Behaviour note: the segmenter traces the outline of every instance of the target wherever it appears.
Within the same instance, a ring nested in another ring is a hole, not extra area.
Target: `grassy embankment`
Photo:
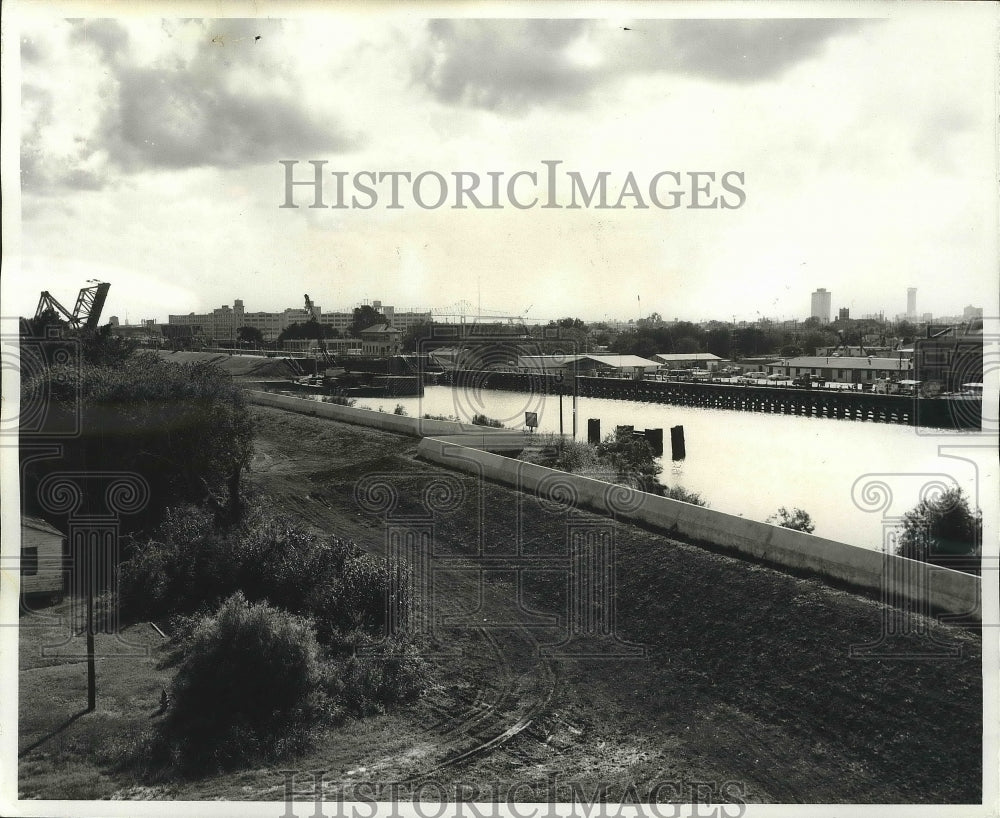
[[[568,525],[606,522],[592,513],[559,511],[505,488],[453,474],[463,495],[455,509],[434,519],[436,613],[458,614],[478,627],[438,628],[441,641],[462,655],[438,659],[436,683],[419,702],[392,714],[348,723],[315,751],[287,766],[330,770],[333,781],[399,780],[444,764],[432,777],[445,784],[472,782],[486,792],[526,780],[520,800],[546,800],[549,775],[558,777],[564,799],[570,786],[606,782],[612,799],[633,783],[640,794],[664,780],[713,782],[737,781],[747,801],[974,803],[980,800],[981,666],[979,634],[930,624],[936,643],[916,635],[897,641],[926,658],[850,659],[851,645],[878,642],[883,612],[875,601],[615,523],[618,574],[618,631],[624,639],[646,646],[645,659],[564,658],[548,661],[534,655],[535,642],[558,643],[562,627],[523,629],[517,624],[565,609],[565,574],[527,571],[523,607],[516,607],[514,565],[486,573],[481,601],[475,575],[457,569],[473,565],[477,547],[494,556],[511,553],[518,537],[524,554],[565,555]],[[84,703],[83,667],[74,661],[38,659],[38,631],[22,629],[21,790],[28,797],[102,797],[137,794],[148,784],[115,769],[116,745],[150,721],[170,669],[157,670],[156,658],[101,660],[98,670],[98,711],[62,726]],[[280,509],[377,552],[385,545],[385,520],[359,510],[353,492],[358,478],[378,471],[398,491],[398,513],[419,511],[429,479],[448,473],[414,459],[415,440],[268,409],[257,409],[258,437],[252,480]],[[162,798],[281,798],[282,778],[273,768],[171,783],[153,791]],[[529,725],[506,743],[451,765],[450,760],[520,720],[533,702],[538,704]],[[945,659],[926,656],[940,646],[961,650],[961,656]],[[496,705],[476,724],[470,716],[478,702]],[[160,640],[146,625],[135,627],[149,639]]]

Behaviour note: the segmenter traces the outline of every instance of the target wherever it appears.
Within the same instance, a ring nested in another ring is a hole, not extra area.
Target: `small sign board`
[[[537,412],[529,412],[525,411],[525,426],[532,429],[537,428],[538,425]]]

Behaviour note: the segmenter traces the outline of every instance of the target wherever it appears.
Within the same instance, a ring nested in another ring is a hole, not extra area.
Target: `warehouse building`
[[[829,382],[861,384],[873,384],[879,380],[895,380],[911,378],[912,361],[904,357],[846,356],[803,356],[775,361],[766,365],[766,369],[769,374],[781,375],[790,379],[805,375],[815,376]]]

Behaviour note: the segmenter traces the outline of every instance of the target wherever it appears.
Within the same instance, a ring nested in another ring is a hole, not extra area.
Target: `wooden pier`
[[[552,394],[576,395],[583,397],[628,400],[704,408],[756,412],[950,429],[980,429],[982,408],[981,398],[929,398],[832,389],[674,381],[638,380],[584,376],[577,376],[575,390],[571,375],[460,370],[452,373],[449,380],[454,386]]]

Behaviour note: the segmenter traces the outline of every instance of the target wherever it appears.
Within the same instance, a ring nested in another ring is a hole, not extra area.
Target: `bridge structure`
[[[65,318],[74,329],[82,328],[91,330],[97,327],[110,287],[110,283],[104,282],[96,282],[92,286],[81,288],[72,311],[68,310],[49,291],[42,291],[36,308],[35,317],[40,317],[46,310],[51,310]]]

